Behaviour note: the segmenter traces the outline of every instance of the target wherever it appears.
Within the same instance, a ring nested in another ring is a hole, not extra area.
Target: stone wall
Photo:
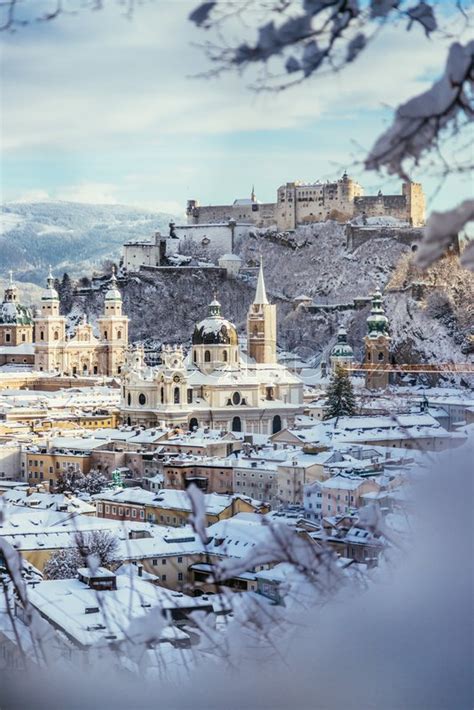
[[[268,203],[250,202],[247,204],[237,204],[217,206],[201,206],[198,201],[189,199],[187,209],[188,225],[200,225],[216,223],[225,223],[231,220],[238,222],[250,224],[260,227],[270,226],[276,223],[276,203]]]
[[[375,227],[348,225],[346,227],[346,248],[352,251],[356,249],[362,244],[373,239],[393,239],[411,247],[416,247],[423,235],[423,228],[400,228],[379,226]]]

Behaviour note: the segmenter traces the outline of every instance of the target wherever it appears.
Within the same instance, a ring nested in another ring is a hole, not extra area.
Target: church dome
[[[59,300],[59,295],[57,291],[54,287],[54,278],[52,273],[51,266],[49,268],[49,272],[47,280],[47,286],[42,295],[41,300]]]
[[[342,325],[338,330],[337,339],[336,343],[331,350],[330,357],[353,358],[353,350],[351,346],[347,341],[347,331]]]
[[[28,308],[16,302],[3,302],[0,306],[0,324],[5,325],[5,324],[12,325],[31,325],[33,321],[31,313]]]
[[[215,298],[209,305],[208,317],[196,324],[192,338],[192,345],[238,345],[238,338],[236,328],[231,322],[222,317],[220,304]]]
[[[116,300],[121,300],[121,294],[117,286],[117,282],[115,272],[113,272],[111,277],[109,289],[105,292],[105,301]]]

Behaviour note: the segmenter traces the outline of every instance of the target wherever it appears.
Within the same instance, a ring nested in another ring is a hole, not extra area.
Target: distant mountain
[[[129,239],[149,239],[157,229],[166,233],[170,219],[176,220],[176,216],[122,205],[94,205],[70,202],[46,202],[41,203],[6,203],[1,207],[0,220],[0,276],[5,278],[7,270],[13,269],[18,280],[42,284],[49,264],[59,276],[66,270],[71,276],[83,276],[89,274],[95,269],[99,269],[105,259],[119,260],[122,244]]]

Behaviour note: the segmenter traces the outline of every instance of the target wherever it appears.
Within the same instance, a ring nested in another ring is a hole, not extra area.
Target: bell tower
[[[109,287],[105,295],[104,308],[104,314],[98,320],[98,324],[101,343],[104,349],[105,356],[102,360],[101,364],[102,374],[112,376],[120,373],[125,360],[125,351],[128,345],[128,317],[122,313],[122,297],[117,285],[117,280],[115,275],[115,271],[113,271]]]
[[[64,372],[63,352],[66,336],[66,318],[60,315],[60,302],[58,293],[54,287],[54,279],[50,265],[47,280],[47,286],[41,298],[41,308],[34,321],[35,343],[35,368],[44,371],[55,371]]]
[[[247,320],[248,355],[254,359],[257,364],[272,364],[276,363],[276,306],[269,303],[266,293],[263,271],[262,259],[260,265],[256,293],[254,300],[250,307]]]
[[[383,389],[387,387],[389,383],[389,373],[386,368],[390,364],[389,360],[390,352],[390,337],[388,333],[388,319],[385,314],[383,306],[383,298],[378,286],[373,295],[371,313],[367,319],[368,333],[364,338],[365,348],[365,363],[372,368],[366,372],[366,387],[369,389]]]

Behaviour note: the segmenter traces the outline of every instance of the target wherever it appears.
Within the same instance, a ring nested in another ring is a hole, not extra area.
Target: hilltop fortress
[[[362,186],[344,173],[340,179],[334,182],[317,182],[313,183],[289,182],[277,189],[277,201],[273,203],[262,203],[257,200],[253,188],[250,198],[237,199],[230,205],[213,206],[201,206],[197,200],[187,200],[187,219],[189,225],[220,223],[232,220],[238,223],[248,223],[260,228],[276,226],[279,231],[293,230],[299,225],[325,221],[330,219],[345,223],[360,216],[362,221],[374,217],[388,217],[396,219],[413,227],[422,227],[425,222],[425,199],[421,183],[403,182],[401,195],[383,195],[380,190],[376,196],[364,196]]]

